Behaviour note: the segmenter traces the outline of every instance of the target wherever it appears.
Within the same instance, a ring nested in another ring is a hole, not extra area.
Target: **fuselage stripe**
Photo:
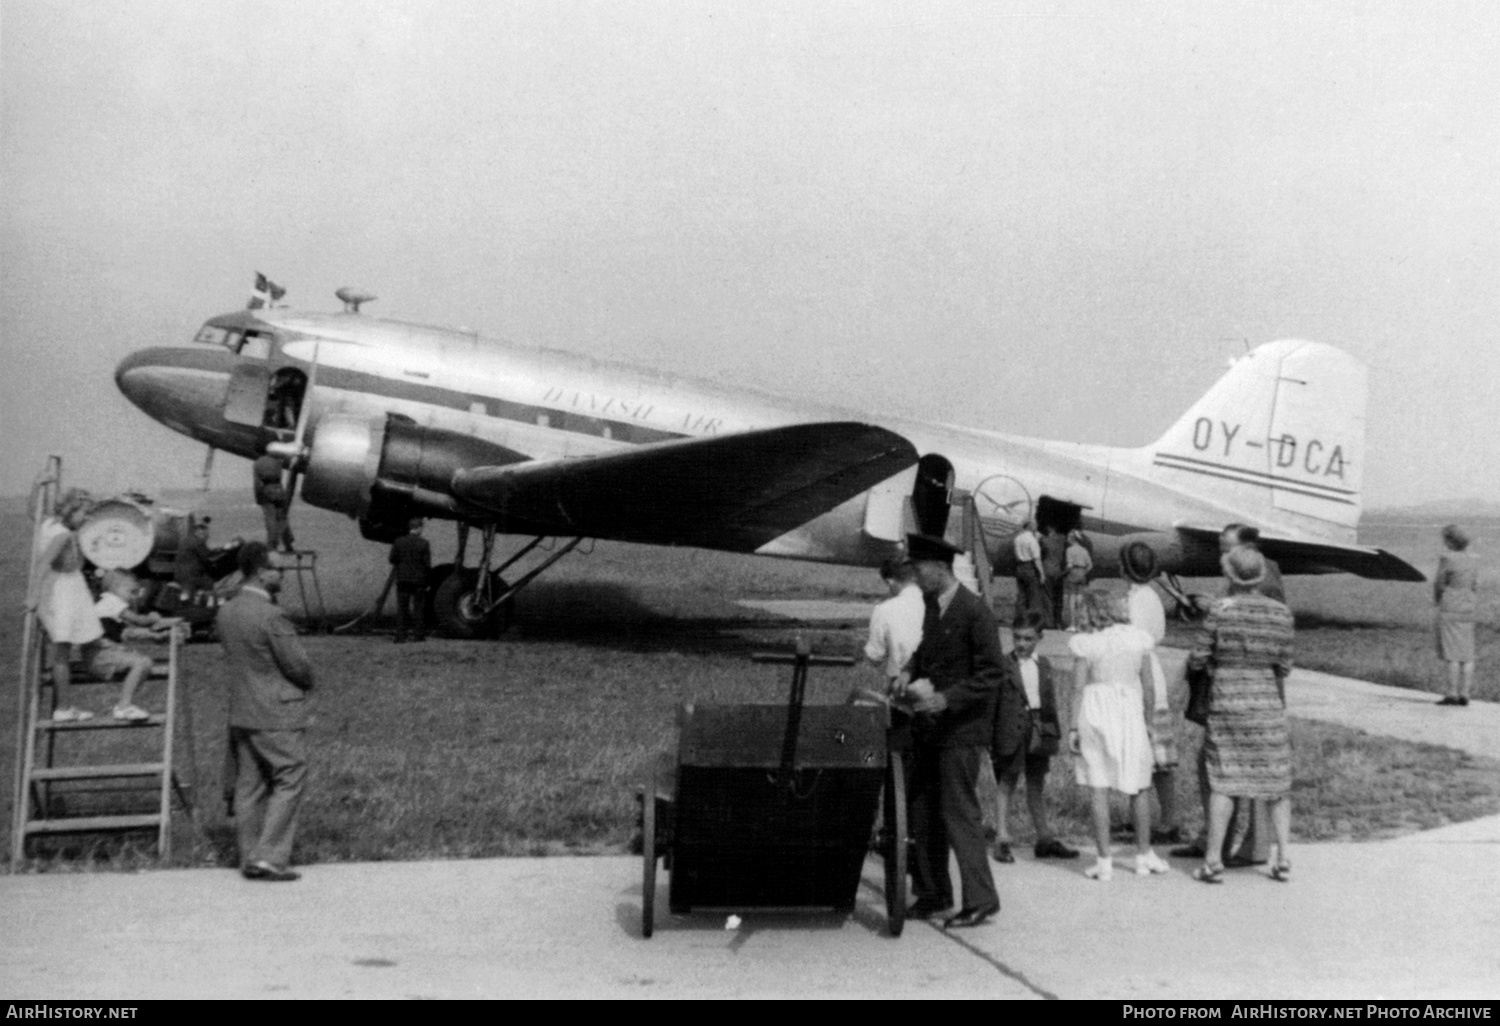
[[[1239,475],[1247,479],[1253,479],[1252,483],[1264,483],[1278,487],[1293,487],[1326,493],[1329,497],[1357,495],[1354,490],[1292,479],[1252,469],[1227,466],[1222,464],[1166,453],[1156,453],[1154,461],[1156,465],[1188,470],[1200,468]]]
[[[1342,496],[1355,494],[1349,491],[1338,494],[1312,490],[1315,486],[1304,486],[1268,475],[1257,475],[1211,464],[1203,466],[1179,465],[1159,457],[1154,461],[1156,465],[1184,472],[1219,478],[1270,490],[1282,490],[1327,501],[1356,507],[1357,502]]]

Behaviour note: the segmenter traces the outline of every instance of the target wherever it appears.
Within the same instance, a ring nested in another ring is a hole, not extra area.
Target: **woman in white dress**
[[[71,699],[70,663],[73,645],[88,645],[103,636],[103,627],[94,609],[94,600],[82,573],[83,559],[75,533],[86,517],[91,502],[85,493],[70,490],[60,501],[54,515],[45,519],[39,527],[35,546],[36,560],[31,576],[34,589],[27,605],[33,608],[51,643],[52,657],[51,666],[57,705],[52,718],[59,722],[89,720],[94,715],[77,707]]]
[[[1131,798],[1137,841],[1135,871],[1139,876],[1167,872],[1169,867],[1151,848],[1151,810],[1149,795],[1154,767],[1151,715],[1155,702],[1148,659],[1155,643],[1148,633],[1129,624],[1125,599],[1094,588],[1085,595],[1085,631],[1068,639],[1074,662],[1074,728],[1070,731],[1069,746],[1074,755],[1077,783],[1091,788],[1092,815],[1098,855],[1095,865],[1084,873],[1092,879],[1107,880],[1113,875],[1109,841],[1109,791],[1116,790]]]

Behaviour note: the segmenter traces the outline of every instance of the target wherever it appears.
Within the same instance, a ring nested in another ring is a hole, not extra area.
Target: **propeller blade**
[[[303,392],[293,439],[283,482],[288,510],[293,502],[300,474],[306,462],[305,436],[311,412],[319,362],[319,341],[315,341],[306,385]]]
[[[201,473],[201,491],[206,492],[210,490],[210,483],[215,451],[214,447],[210,445],[207,449],[205,458]]]

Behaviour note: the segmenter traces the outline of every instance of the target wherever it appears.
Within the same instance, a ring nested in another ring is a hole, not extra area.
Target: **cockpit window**
[[[267,333],[251,330],[218,326],[211,322],[204,325],[194,338],[195,343],[221,346],[239,355],[250,358],[265,359],[269,357],[271,350],[271,336]]]
[[[194,338],[195,343],[223,346],[237,352],[240,344],[243,340],[243,335],[241,331],[218,327],[210,323],[203,326]]]

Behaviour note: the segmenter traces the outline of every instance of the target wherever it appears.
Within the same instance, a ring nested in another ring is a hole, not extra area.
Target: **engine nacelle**
[[[482,519],[484,514],[452,496],[451,484],[456,470],[504,465],[525,460],[525,455],[476,437],[439,428],[421,427],[408,417],[392,413],[382,421],[348,417],[325,417],[314,432],[302,485],[302,498],[311,504],[375,523],[392,523],[413,516]]]

